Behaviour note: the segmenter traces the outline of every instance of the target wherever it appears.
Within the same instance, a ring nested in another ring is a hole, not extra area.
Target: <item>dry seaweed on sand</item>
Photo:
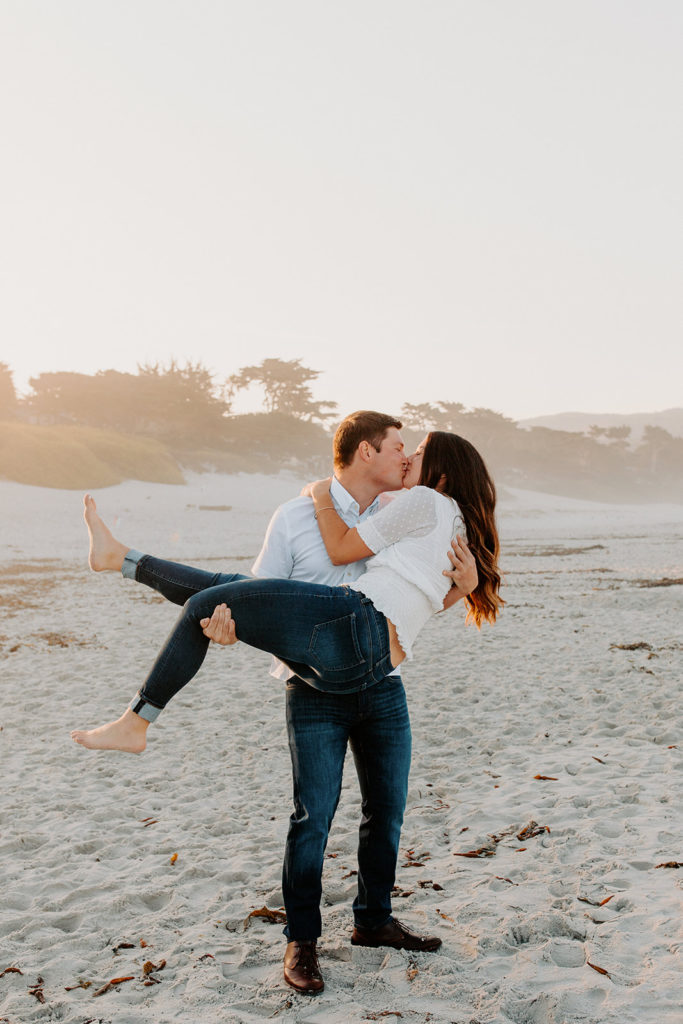
[[[490,834],[489,842],[478,848],[463,852],[453,852],[454,856],[473,858],[491,857],[495,855],[498,845],[503,839],[514,836],[520,841],[524,841],[539,835],[550,833],[549,827],[540,825],[534,820],[532,820],[518,832],[516,825],[496,834]],[[527,848],[522,846],[521,851]]]
[[[649,643],[643,641],[624,644],[612,643],[609,647],[610,650],[617,650],[632,651],[643,650],[652,651],[653,649]]]
[[[531,838],[548,833],[550,833],[550,827],[540,825],[532,819],[521,831],[516,834],[516,838],[520,841],[525,841]]]
[[[9,648],[10,653],[16,652],[19,648],[24,647],[35,650],[39,644],[45,643],[48,648],[91,647],[103,647],[96,638],[80,637],[71,632],[38,632],[28,634],[24,640]]]
[[[590,967],[598,973],[611,979],[611,975],[609,971],[587,960],[586,965]]]
[[[0,577],[4,580],[13,577],[24,578],[28,573],[35,574],[53,572],[60,563],[60,559],[35,559],[8,563],[0,568]]]
[[[102,995],[114,988],[118,985],[126,982],[134,980],[134,976],[127,976],[117,977],[110,980],[93,993],[93,997],[97,997]]]
[[[45,996],[43,991],[44,979],[39,975],[36,983],[28,989],[28,993],[33,996],[43,1005],[46,1001]]]
[[[495,855],[497,848],[495,841],[473,850],[462,852],[454,852],[452,856],[456,856],[470,858],[477,858],[490,857]]]
[[[665,577],[660,579],[641,579],[632,581],[634,584],[642,588],[647,588],[666,587],[678,585],[683,585],[683,578],[673,578]]]
[[[398,885],[394,885],[392,889],[392,898],[406,898],[414,894],[414,890],[405,890],[401,889]]]
[[[159,964],[155,964],[151,961],[146,961],[143,966],[143,984],[148,987],[158,984],[161,984],[161,979],[154,977],[154,972],[163,970],[166,965],[166,960],[161,960]]]
[[[136,948],[135,943],[127,942],[121,942],[116,945],[113,950],[113,954],[116,956],[121,949],[129,949]]]
[[[143,968],[143,974],[147,976],[154,972],[163,970],[166,965],[166,960],[161,960],[158,965],[154,964],[153,962],[148,960],[144,963]]]
[[[583,902],[595,907],[601,907],[607,904],[613,899],[615,894],[611,894],[611,895],[601,900],[594,900],[584,896],[577,896],[578,901]]]
[[[253,918],[262,918],[266,920],[270,923],[286,923],[286,914],[281,910],[276,910],[263,906],[262,908],[254,909],[245,917],[243,926],[245,931]]]
[[[425,851],[416,855],[414,847],[405,851],[406,861],[400,866],[405,867],[422,867],[427,860],[431,859],[431,855],[429,851]]]

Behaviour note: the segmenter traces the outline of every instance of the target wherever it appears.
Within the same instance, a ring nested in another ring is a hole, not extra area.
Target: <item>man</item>
[[[358,852],[358,891],[353,903],[355,927],[351,939],[352,944],[433,951],[442,944],[437,937],[416,935],[391,916],[391,901],[410,767],[411,737],[405,694],[398,669],[379,683],[360,692],[333,694],[317,690],[297,677],[283,664],[276,661],[272,675],[287,681],[286,701],[288,734],[292,762],[294,807],[286,843],[282,888],[287,917],[284,974],[286,982],[300,992],[314,994],[324,988],[315,946],[321,933],[322,870],[329,829],[339,800],[347,743],[352,747],[361,791],[362,807]],[[407,464],[399,420],[377,412],[361,411],[346,417],[334,435],[334,476],[330,490],[334,506],[349,527],[378,511],[380,493],[400,490]],[[358,579],[366,561],[334,567],[326,554],[309,497],[298,497],[279,507],[272,518],[261,550],[252,569],[255,576],[289,578],[338,586]],[[453,545],[451,579],[455,582],[443,606],[449,607],[474,589],[478,581],[473,558],[465,545]],[[235,642],[235,624],[216,614],[204,631],[219,642]]]

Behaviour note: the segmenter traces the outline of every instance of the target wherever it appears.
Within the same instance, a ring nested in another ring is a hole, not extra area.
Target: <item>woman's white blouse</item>
[[[377,609],[395,624],[400,644],[408,659],[412,657],[412,645],[419,631],[433,613],[442,609],[444,599],[451,585],[450,579],[443,575],[443,570],[452,568],[447,552],[457,533],[465,537],[465,528],[457,502],[431,488],[418,485],[400,495],[374,516],[356,526],[359,536],[374,553],[363,575],[349,586],[370,598]]]

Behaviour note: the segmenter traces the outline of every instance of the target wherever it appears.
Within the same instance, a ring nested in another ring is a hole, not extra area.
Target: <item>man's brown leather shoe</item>
[[[379,929],[369,930],[355,927],[351,939],[351,944],[370,947],[388,946],[393,948],[411,951],[432,952],[441,947],[442,941],[438,936],[421,936],[409,929],[392,916],[387,923]]]
[[[308,994],[316,994],[324,990],[324,983],[319,966],[316,947],[316,940],[308,941],[291,941],[287,944],[284,960],[284,979],[292,987],[300,992]]]

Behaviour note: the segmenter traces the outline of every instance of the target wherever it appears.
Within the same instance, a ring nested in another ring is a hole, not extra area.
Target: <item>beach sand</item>
[[[442,936],[444,946],[434,955],[350,947],[360,795],[350,759],[325,863],[321,963],[327,988],[315,999],[295,993],[282,982],[283,924],[249,914],[261,908],[281,909],[280,871],[291,798],[282,685],[268,676],[269,656],[246,648],[212,649],[201,673],[153,728],[143,756],[89,752],[70,742],[69,729],[96,725],[119,714],[138,686],[176,615],[156,594],[112,574],[89,573],[79,494],[0,482],[2,707],[0,741],[3,786],[0,807],[0,1021],[132,1024],[265,1021],[335,1024],[376,1020],[469,1024],[666,1024],[681,1021],[681,870],[663,865],[683,861],[680,802],[683,585],[645,585],[683,577],[682,507],[604,505],[515,491],[499,506],[507,607],[495,628],[465,628],[462,607],[430,621],[404,674],[415,735],[411,781],[397,874],[395,913],[410,926]],[[291,476],[192,476],[185,487],[130,482],[97,493],[98,508],[122,540],[144,550],[208,567],[248,572],[274,505],[298,493],[301,482]],[[96,993],[115,977],[129,979]]]

